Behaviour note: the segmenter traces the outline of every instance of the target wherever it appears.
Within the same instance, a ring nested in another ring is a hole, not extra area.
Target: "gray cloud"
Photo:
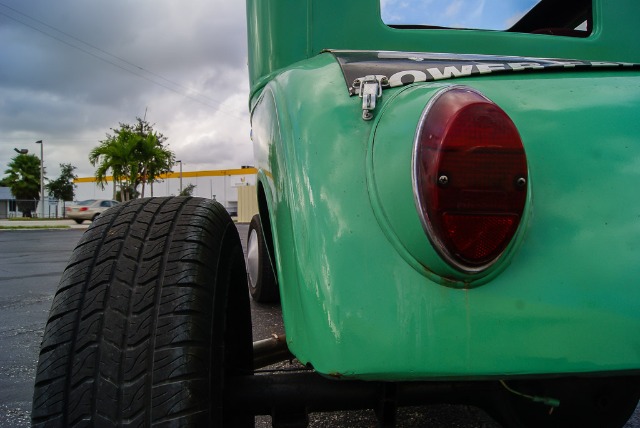
[[[227,2],[220,0],[191,0],[184,2],[165,0],[110,1],[84,0],[34,1],[0,0],[0,104],[0,167],[3,171],[17,146],[39,154],[39,147],[33,143],[41,139],[45,141],[45,161],[49,177],[56,178],[59,163],[69,162],[78,167],[79,176],[91,176],[94,170],[87,160],[88,153],[119,122],[131,123],[147,112],[147,119],[168,138],[169,146],[184,163],[185,170],[231,168],[252,162],[247,105],[248,90],[244,2]]]

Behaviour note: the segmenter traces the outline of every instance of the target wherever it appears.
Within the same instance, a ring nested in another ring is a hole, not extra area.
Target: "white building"
[[[195,196],[214,199],[221,203],[231,213],[237,212],[238,206],[238,187],[245,186],[255,186],[257,169],[250,167],[244,167],[238,169],[195,171],[172,172],[161,176],[159,182],[154,183],[152,191],[149,185],[145,190],[145,197],[154,196],[174,196],[179,194],[181,182],[183,189],[190,184],[196,185],[191,195]],[[99,199],[113,199],[113,186],[112,177],[108,177],[103,190],[97,185],[95,177],[76,178],[75,183],[77,187],[75,192],[76,200]]]

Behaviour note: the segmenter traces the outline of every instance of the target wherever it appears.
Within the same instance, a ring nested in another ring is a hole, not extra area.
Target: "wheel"
[[[634,412],[640,398],[640,377],[567,378],[530,381],[526,380],[507,382],[508,387],[516,393],[504,391],[500,402],[498,412],[495,416],[505,427],[532,428],[542,427],[549,428],[578,427],[585,428],[622,428]],[[559,406],[553,409],[548,405],[534,401],[519,394],[523,394],[532,397],[547,397],[559,400]]]
[[[247,274],[250,293],[252,297],[256,302],[265,303],[271,303],[279,301],[279,291],[274,272],[270,261],[261,223],[260,217],[257,213],[253,217],[250,223],[247,240]]]
[[[93,222],[97,221],[96,220],[99,216],[99,214],[95,214],[92,218],[91,221]]]
[[[223,398],[225,384],[236,376],[252,374],[252,342],[249,300],[246,290],[246,272],[240,240],[235,226],[223,207],[216,202],[188,197],[136,199],[106,211],[89,228],[74,251],[56,293],[42,343],[36,377],[31,424],[36,427],[115,426],[254,426],[254,417],[226,413]]]
[[[74,221],[78,224],[82,224],[83,222],[83,220],[79,219],[74,219]]]

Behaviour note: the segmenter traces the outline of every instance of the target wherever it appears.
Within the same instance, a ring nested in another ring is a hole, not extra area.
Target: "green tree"
[[[60,164],[61,171],[60,175],[57,179],[49,181],[49,182],[45,187],[49,194],[50,195],[59,200],[66,201],[71,201],[75,199],[75,190],[76,186],[73,181],[78,177],[73,171],[77,168],[69,163],[67,164]]]
[[[137,181],[133,183],[136,189],[138,185],[142,184],[141,196],[144,197],[147,183],[152,187],[153,183],[158,181],[157,177],[161,175],[170,172],[175,162],[175,156],[164,144],[167,138],[162,134],[154,130],[152,126],[145,120],[138,118],[136,124],[130,128],[141,139],[135,150],[135,156],[138,163],[137,168],[139,172]]]
[[[191,183],[186,186],[183,189],[179,194],[179,196],[192,196],[194,189],[197,186]]]
[[[99,185],[103,188],[106,183],[108,171],[112,173],[114,185],[113,197],[124,201],[135,198],[140,194],[143,198],[147,182],[151,184],[156,181],[159,175],[170,171],[175,161],[175,155],[164,144],[166,138],[160,133],[154,131],[152,126],[145,120],[136,117],[136,124],[132,125],[121,123],[118,129],[112,129],[113,135],[107,134],[107,138],[90,152],[89,159],[93,166],[97,166],[95,176]],[[138,193],[138,187],[142,184],[142,192]],[[121,188],[117,196],[117,187]]]
[[[127,131],[114,130],[116,134],[112,135],[107,134],[107,138],[99,143],[101,144],[92,150],[89,155],[89,160],[93,166],[97,166],[95,174],[96,179],[99,186],[104,189],[109,171],[111,172],[113,183],[113,198],[116,198],[117,187],[123,189],[128,187],[128,178],[132,173],[131,169],[133,158],[133,147],[136,142]],[[127,200],[124,197],[120,200]]]
[[[40,160],[37,156],[30,154],[19,154],[12,159],[5,171],[6,177],[2,180],[10,189],[17,202],[17,206],[23,217],[32,217],[31,212],[36,210],[38,201],[40,200]]]

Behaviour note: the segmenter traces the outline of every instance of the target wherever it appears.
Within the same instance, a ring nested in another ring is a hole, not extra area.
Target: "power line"
[[[161,75],[111,53],[35,18],[32,17],[16,9],[0,2],[0,6],[5,8],[55,32],[54,34],[16,17],[1,11],[0,14],[31,29],[104,62],[164,88],[201,104],[219,111],[222,113],[241,119],[241,117],[226,111],[220,109],[220,106],[215,106],[209,103],[221,104],[222,101],[212,98],[190,88],[184,86]],[[75,44],[55,34],[56,32],[72,40]],[[95,53],[86,48],[88,47],[99,53]],[[190,92],[195,94],[195,96],[190,94]],[[150,77],[142,73],[150,75]]]

